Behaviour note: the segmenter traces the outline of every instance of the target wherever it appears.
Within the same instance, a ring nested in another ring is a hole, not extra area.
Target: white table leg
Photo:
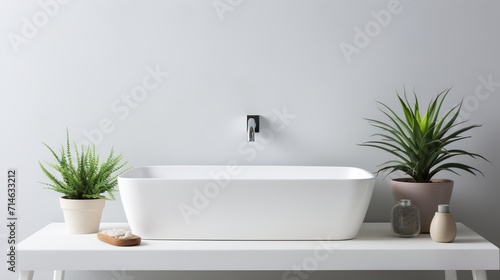
[[[17,279],[22,280],[32,280],[33,278],[34,271],[30,270],[21,270],[19,274],[19,278]]]
[[[473,270],[472,272],[473,280],[487,280],[487,274],[485,270]]]
[[[445,273],[445,280],[457,280],[457,274],[456,270],[446,270]]]
[[[53,276],[53,280],[64,280],[65,272],[64,270],[55,270]]]

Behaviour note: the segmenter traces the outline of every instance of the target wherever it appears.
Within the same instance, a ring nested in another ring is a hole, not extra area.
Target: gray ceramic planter
[[[439,204],[450,204],[453,188],[453,181],[446,179],[433,179],[431,183],[416,183],[410,178],[399,178],[391,180],[390,184],[395,205],[400,199],[410,199],[417,207],[419,209],[421,225],[421,233],[429,233],[430,228],[430,224]]]

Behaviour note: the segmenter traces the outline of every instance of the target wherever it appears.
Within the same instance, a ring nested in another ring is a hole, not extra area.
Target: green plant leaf
[[[48,145],[44,144],[48,149],[56,161],[52,163],[46,163],[46,166],[39,162],[42,171],[50,181],[49,183],[42,183],[50,189],[63,194],[63,196],[72,199],[94,199],[98,198],[107,199],[115,199],[114,194],[117,183],[117,177],[131,168],[126,168],[127,162],[122,162],[123,156],[114,154],[114,148],[102,163],[93,144],[87,147],[83,146],[79,149],[75,142],[72,149],[68,130],[66,135],[66,142],[58,154]],[[47,167],[54,169],[51,173]],[[108,196],[103,195],[105,192]]]
[[[450,145],[469,138],[464,133],[481,125],[471,125],[460,127],[466,122],[457,122],[462,104],[455,105],[441,116],[441,112],[445,99],[452,88],[449,88],[438,93],[429,103],[425,111],[421,113],[418,98],[415,92],[413,105],[409,100],[404,89],[404,98],[396,93],[403,117],[399,116],[393,109],[381,102],[376,102],[380,105],[379,109],[387,119],[386,121],[367,119],[370,125],[383,131],[372,135],[380,140],[367,141],[359,145],[376,148],[385,151],[397,159],[387,161],[381,164],[377,174],[381,172],[389,172],[388,174],[398,171],[405,172],[417,182],[429,182],[438,172],[445,171],[457,174],[461,170],[475,175],[482,174],[478,169],[459,162],[449,162],[457,157],[469,157],[486,160],[486,158],[478,154],[459,149],[447,149]]]

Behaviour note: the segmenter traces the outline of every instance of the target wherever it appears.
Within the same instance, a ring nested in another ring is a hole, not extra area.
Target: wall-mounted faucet
[[[255,133],[257,133],[259,132],[260,122],[260,116],[258,115],[247,115],[247,130],[248,142],[254,142],[255,140]]]

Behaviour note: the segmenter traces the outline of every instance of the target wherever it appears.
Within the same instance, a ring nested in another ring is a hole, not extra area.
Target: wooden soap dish
[[[141,237],[140,237],[136,235],[132,235],[131,237],[123,238],[116,238],[105,234],[97,233],[97,238],[102,241],[115,246],[135,246],[140,244],[141,242]]]

